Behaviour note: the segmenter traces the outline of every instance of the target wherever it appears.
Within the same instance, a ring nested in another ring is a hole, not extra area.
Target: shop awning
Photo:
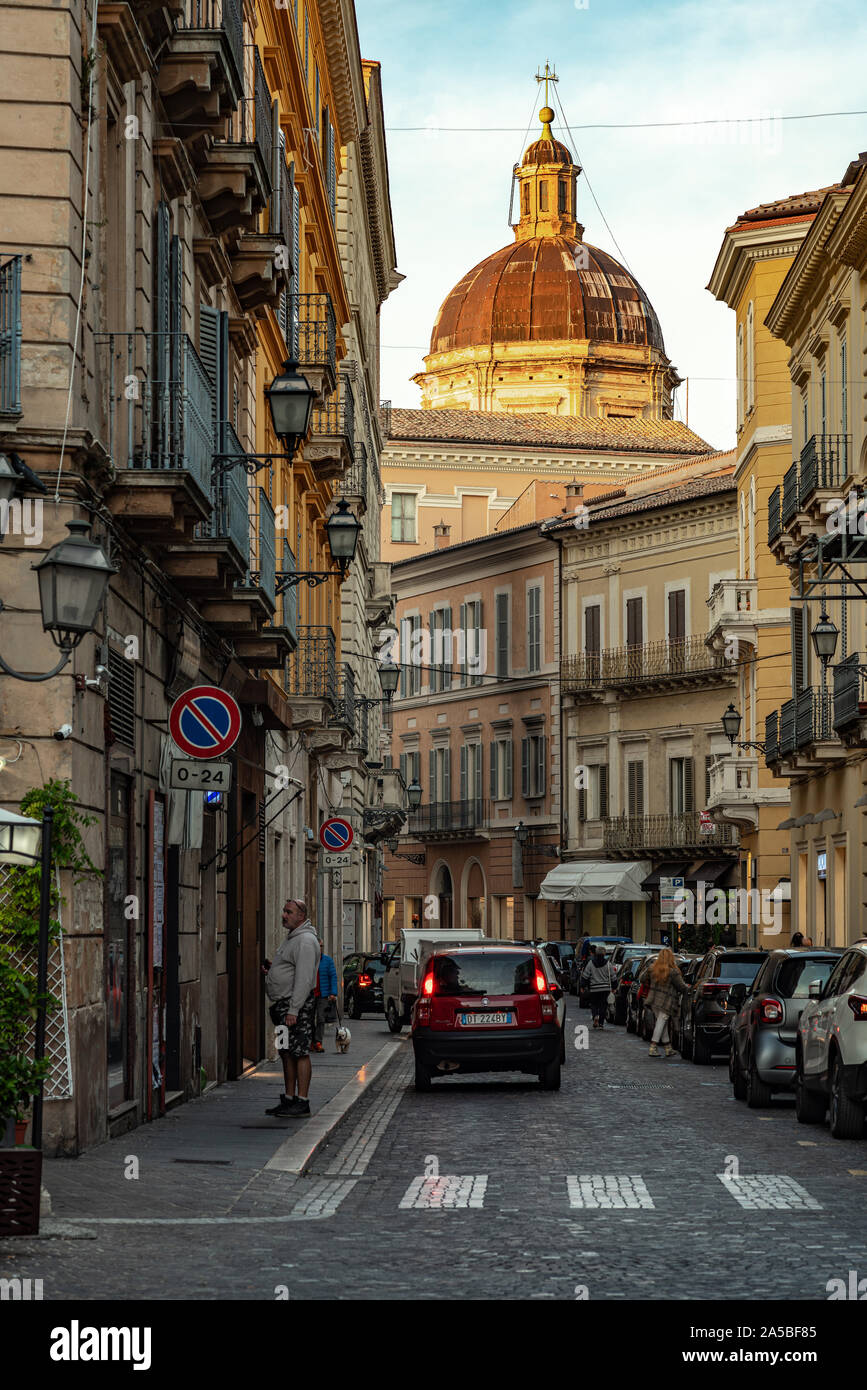
[[[737,868],[737,860],[718,860],[716,861],[697,861],[685,876],[687,882],[703,882],[707,884],[717,884],[730,869]]]
[[[555,901],[648,901],[650,896],[642,888],[642,881],[652,869],[649,861],[592,861],[586,860],[558,864],[547,875],[542,883],[539,894],[540,898]]]
[[[646,890],[659,888],[661,877],[672,878],[685,877],[690,862],[677,861],[679,862],[665,862],[645,877],[641,883],[641,887]]]

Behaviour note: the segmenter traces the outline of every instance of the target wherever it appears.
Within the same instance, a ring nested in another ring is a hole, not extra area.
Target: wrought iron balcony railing
[[[365,705],[360,705],[355,712],[355,735],[350,747],[352,751],[356,751],[367,757],[369,753],[370,741],[370,709]]]
[[[18,417],[21,413],[20,384],[22,333],[21,302],[21,277],[22,255],[18,254],[5,259],[0,258],[0,416]]]
[[[765,717],[765,758],[766,764],[770,765],[778,761],[780,756],[779,723],[779,711],[773,711]]]
[[[313,294],[293,294],[291,309],[297,329],[298,362],[301,367],[308,366],[330,370],[333,376],[336,370],[336,323],[331,297],[328,293]]]
[[[281,594],[282,612],[281,624],[287,631],[291,642],[297,645],[298,635],[298,589],[295,584],[283,589]],[[294,573],[297,568],[294,552],[285,536],[282,540],[282,573]]]
[[[287,679],[288,693],[297,697],[316,698],[325,701],[332,711],[336,708],[337,692],[336,642],[334,631],[327,625],[300,625],[298,629],[298,646],[290,656],[288,662]]]
[[[272,154],[273,144],[272,99],[258,50],[254,48],[253,94],[243,99],[241,111],[241,143],[253,143],[259,153],[269,194],[272,186]]]
[[[338,485],[340,495],[351,497],[358,497],[364,499],[365,505],[369,504],[368,490],[370,483],[366,446],[362,441],[355,445],[352,465],[345,471]]]
[[[433,835],[465,834],[486,827],[490,819],[490,802],[482,797],[464,801],[434,802],[423,805],[409,814],[408,833],[418,836]]]
[[[784,475],[782,487],[781,514],[781,523],[784,528],[791,522],[798,512],[799,502],[798,463],[793,463]]]
[[[800,455],[799,505],[803,508],[811,494],[818,490],[840,490],[848,477],[851,446],[851,435],[815,435],[804,446]]]
[[[603,847],[607,849],[646,851],[674,848],[706,849],[735,848],[738,843],[737,830],[730,824],[716,824],[697,811],[678,814],[657,814],[635,817],[624,816],[603,819]]]
[[[346,440],[350,450],[354,451],[355,433],[355,413],[354,396],[350,380],[344,372],[339,372],[337,379],[337,389],[330,395],[325,404],[312,410],[311,431],[313,435],[333,436],[342,435]]]
[[[611,686],[622,687],[637,684],[691,677],[709,676],[734,670],[734,662],[722,652],[709,650],[702,636],[694,635],[685,638],[583,653],[563,658],[561,665],[561,678],[565,690]]]
[[[212,496],[211,474],[214,449],[211,382],[190,339],[185,334],[136,332],[101,335],[96,338],[97,366],[101,387],[109,454],[115,468],[185,470],[192,474],[207,498]]]
[[[781,509],[781,489],[778,485],[770,494],[768,502],[768,542],[771,546],[782,533]]]
[[[244,69],[244,41],[242,0],[183,0],[183,14],[179,21],[179,29],[201,31],[222,32],[235,67],[238,85],[242,85]]]
[[[276,607],[276,559],[275,536],[275,513],[265,491],[259,487],[258,492],[258,509],[255,518],[251,512],[250,523],[251,569],[250,576],[251,582],[257,585],[266,594],[272,605]]]
[[[356,708],[355,673],[347,663],[340,663],[338,667],[337,680],[337,692],[333,722],[343,725],[350,733],[354,737],[356,730]]]
[[[862,719],[867,718],[867,682],[859,660],[859,653],[853,653],[833,667],[833,728],[839,731],[857,723]]]
[[[836,722],[832,715],[832,695],[828,689],[807,687],[781,706],[780,710],[767,716],[765,724],[765,763],[770,765],[818,743],[836,740]]]
[[[238,465],[215,473],[213,486],[214,512],[212,517],[210,534],[214,537],[224,537],[233,541],[243,558],[246,570],[250,569],[250,534],[248,474],[243,467]],[[245,451],[232,425],[225,420],[218,427],[220,443],[219,454],[232,456],[245,455]]]

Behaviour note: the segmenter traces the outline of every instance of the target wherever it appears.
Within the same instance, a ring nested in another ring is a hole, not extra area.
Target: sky
[[[747,207],[839,181],[849,161],[867,146],[867,115],[789,121],[806,113],[867,111],[867,5],[858,0],[546,0],[356,0],[363,56],[381,61],[392,204],[399,270],[407,277],[382,309],[382,397],[397,406],[416,406],[420,395],[410,376],[421,369],[437,310],[448,292],[471,266],[514,239],[508,223],[511,169],[539,128],[536,70],[548,60],[559,76],[558,93],[573,139],[556,120],[553,126],[586,171],[578,181],[579,213],[587,240],[627,264],[656,307],[669,357],[689,385],[689,425],[716,448],[731,448],[735,437],[734,314],[705,290],[726,228]],[[721,121],[718,125],[602,130],[608,124]],[[678,388],[675,417],[684,419],[686,389]]]

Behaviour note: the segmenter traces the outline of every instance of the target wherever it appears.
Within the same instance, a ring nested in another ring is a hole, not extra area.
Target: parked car
[[[624,1024],[627,1020],[629,990],[637,975],[644,966],[648,958],[646,954],[639,955],[628,955],[621,960],[620,967],[617,975],[613,992],[615,997],[613,1005],[609,1004],[606,1015],[607,1020],[616,1024]]]
[[[579,994],[579,1006],[584,1007],[589,1007],[589,994],[580,988],[580,975],[586,963],[586,957],[582,962],[576,952],[571,968],[572,986],[571,992]],[[631,938],[619,936],[596,936],[588,938],[592,949],[601,944],[609,960],[618,944],[630,944]]]
[[[356,954],[345,957],[342,964],[343,984],[343,1009],[346,1016],[359,1020],[364,1012],[383,1012],[383,982],[385,967],[382,953],[374,954]]]
[[[679,967],[684,980],[687,985],[691,985],[703,959],[701,954],[696,955],[685,953],[683,960],[679,958]],[[670,1026],[671,1045],[680,1050],[680,1034],[681,1014],[671,1019]]]
[[[767,953],[755,949],[714,947],[705,954],[682,1001],[679,1037],[681,1054],[685,1060],[691,1059],[697,1064],[707,1064],[714,1054],[727,1051],[731,1040],[731,1025],[734,1014],[728,1003],[729,988],[737,983],[751,987],[760,967],[767,958]]]
[[[804,1124],[820,1123],[828,1109],[831,1134],[840,1139],[858,1138],[863,1135],[867,1089],[867,942],[861,942],[843,952],[823,986],[816,982],[810,983],[808,1000],[799,1018],[796,1045],[796,1107],[798,1120]]]
[[[397,1034],[411,1019],[411,1010],[416,998],[422,956],[426,947],[438,941],[449,941],[455,944],[485,939],[481,929],[442,930],[433,925],[427,928],[401,928],[399,940],[385,948],[382,954],[385,970],[383,982],[383,998],[385,1015],[389,1030]]]
[[[645,967],[653,963],[656,957],[657,953],[643,957],[638,964],[638,968],[633,970],[633,978],[626,991],[626,1014],[625,1021],[627,1033],[639,1033],[641,1029],[643,1006],[644,1001],[639,997],[640,991],[640,976]]]
[[[656,1016],[652,1007],[645,1000],[639,1001],[637,1015],[637,1031],[647,1042],[651,1041],[656,1022]],[[683,975],[684,966],[689,963],[690,958],[679,954],[674,956],[678,968]],[[674,1037],[677,1030],[674,1022],[670,1016],[668,1036],[670,1044],[674,1047]],[[647,958],[642,960],[638,976],[649,962]],[[656,959],[655,955],[652,960]]]
[[[543,950],[552,961],[556,970],[561,988],[568,991],[570,987],[571,975],[571,962],[575,955],[575,946],[573,942],[562,940],[536,942],[537,946]]]
[[[738,999],[743,1000],[732,1024],[732,1043],[729,1056],[729,1073],[735,1098],[746,1101],[751,1109],[769,1105],[774,1091],[794,1089],[796,1076],[795,1058],[798,1022],[809,997],[809,987],[814,981],[824,985],[840,955],[840,950],[789,948],[771,951],[750,987],[737,983],[729,989],[728,1004],[733,1011],[738,1009]]]
[[[415,1090],[430,1091],[433,1077],[453,1073],[516,1071],[537,1075],[543,1089],[559,1090],[565,1051],[565,1001],[547,955],[535,948],[479,942],[447,949],[441,942],[426,959],[412,1016],[412,1038],[415,1060]]]
[[[611,957],[611,965],[615,975],[619,973],[625,961],[641,956],[655,955],[660,950],[659,946],[649,942],[641,943],[628,942],[619,944],[615,947]]]

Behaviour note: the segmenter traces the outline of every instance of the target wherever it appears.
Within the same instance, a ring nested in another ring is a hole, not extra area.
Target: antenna
[[[549,83],[558,83],[558,78],[555,70],[551,69],[546,59],[544,74],[537,68],[536,78],[537,84],[545,83],[545,105],[549,106],[549,94],[548,87]]]

